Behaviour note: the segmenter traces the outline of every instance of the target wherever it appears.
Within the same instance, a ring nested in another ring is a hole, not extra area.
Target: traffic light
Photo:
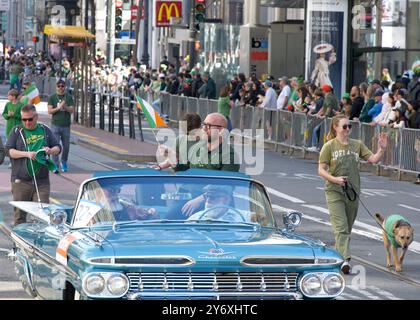
[[[115,29],[117,33],[122,31],[122,30],[123,16],[122,18],[123,13],[122,8],[116,8],[115,25]]]
[[[34,43],[40,42],[39,41],[39,37],[37,36],[33,36],[32,39]]]
[[[198,24],[206,21],[206,1],[204,0],[195,0],[195,19],[197,23]]]
[[[206,0],[195,0],[194,13],[194,19],[195,21],[194,26],[195,30],[199,31],[200,29],[200,23],[202,23],[206,21]]]

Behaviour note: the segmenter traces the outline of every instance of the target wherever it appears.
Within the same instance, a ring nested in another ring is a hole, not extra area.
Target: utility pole
[[[144,16],[144,24],[143,45],[143,49],[142,60],[141,60],[143,65],[146,65],[146,68],[150,67],[149,66],[149,61],[148,44],[149,38],[148,40],[149,26],[149,4],[150,0],[143,0],[145,13]]]
[[[137,11],[136,23],[135,28],[135,38],[136,42],[135,47],[133,58],[135,64],[137,67],[138,61],[139,63],[138,54],[140,44],[139,37],[140,30],[141,18],[143,14],[143,5],[144,1],[143,0],[139,0]]]
[[[114,62],[115,48],[115,23],[116,7],[115,0],[107,0],[108,22],[108,28],[109,32],[108,37],[108,65],[112,66]]]

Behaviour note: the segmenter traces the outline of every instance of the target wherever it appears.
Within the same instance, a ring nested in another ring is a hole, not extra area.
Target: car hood
[[[218,226],[204,227],[182,226],[174,227],[151,227],[123,228],[118,231],[114,229],[101,232],[102,242],[102,247],[112,247],[115,258],[122,258],[124,262],[130,264],[130,258],[135,262],[137,257],[188,257],[192,263],[215,261],[219,264],[224,262],[229,263],[247,258],[268,258],[273,257],[289,259],[288,264],[313,263],[314,257],[314,243],[300,238],[294,234],[286,236],[274,229],[262,229],[250,227],[238,228],[233,228]]]

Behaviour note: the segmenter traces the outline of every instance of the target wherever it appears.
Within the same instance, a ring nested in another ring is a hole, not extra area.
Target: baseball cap
[[[282,81],[283,81],[287,82],[288,81],[288,77],[284,76],[281,77],[277,80]]]
[[[382,97],[384,93],[385,92],[381,89],[379,89],[375,91],[374,96],[374,97],[381,96]]]
[[[322,89],[323,92],[330,92],[332,89],[332,87],[326,84],[324,85],[323,85],[321,89]]]
[[[165,78],[165,74],[161,73],[160,75],[159,73],[159,78]]]
[[[58,84],[62,84],[65,85],[65,81],[61,79],[60,79],[56,82],[57,86]]]
[[[232,195],[233,191],[233,187],[224,185],[208,185],[203,188],[203,189],[206,194],[218,195],[223,196],[223,195],[228,196]]]
[[[272,87],[272,82],[270,80],[266,80],[264,83],[265,86]]]
[[[346,94],[345,92],[342,96],[342,98],[344,98],[350,99],[350,94],[346,92]]]
[[[56,167],[54,163],[50,158],[50,155],[46,153],[47,152],[43,149],[42,149],[37,152],[35,157],[35,161],[43,165],[47,166],[49,171],[53,171],[57,168]]]

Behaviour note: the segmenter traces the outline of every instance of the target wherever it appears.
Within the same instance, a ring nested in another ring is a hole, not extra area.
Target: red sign
[[[267,61],[268,59],[268,52],[251,52],[251,60],[262,61]]]
[[[115,2],[116,8],[122,8],[123,6],[123,0],[116,0]]]
[[[156,1],[156,27],[166,27],[170,26],[170,21],[171,17],[180,18],[182,17],[182,2],[180,1]]]
[[[131,20],[136,20],[137,18],[138,11],[138,7],[137,5],[133,5],[132,7],[131,5]],[[144,18],[144,14],[145,14],[144,10],[144,6],[142,6],[142,10],[141,11],[142,13],[141,20],[145,19]]]

